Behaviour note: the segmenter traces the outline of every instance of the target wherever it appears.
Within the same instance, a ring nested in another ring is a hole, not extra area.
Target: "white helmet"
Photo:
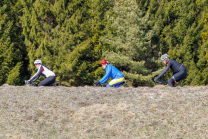
[[[42,64],[42,61],[40,60],[36,60],[35,59],[34,64]]]
[[[168,60],[169,59],[169,55],[167,54],[165,54],[161,56],[161,61]]]

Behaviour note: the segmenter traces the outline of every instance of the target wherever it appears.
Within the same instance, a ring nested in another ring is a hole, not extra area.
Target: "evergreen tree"
[[[199,59],[197,63],[197,66],[200,71],[199,70],[199,74],[201,78],[201,79],[198,83],[198,85],[207,85],[208,83],[208,22],[207,24],[208,18],[207,9],[204,9],[199,19],[199,23],[202,23],[203,24],[202,37],[202,41],[199,41],[199,46],[200,46],[198,50],[199,56],[198,54],[198,59]],[[202,2],[201,5],[203,5]]]
[[[35,71],[33,64],[34,59],[40,59],[51,69],[56,73],[57,77],[57,81],[61,84],[69,86],[72,85],[79,85],[92,84],[96,73],[98,72],[94,72],[98,66],[96,60],[98,60],[100,56],[99,51],[101,48],[99,37],[103,34],[103,30],[105,26],[105,13],[110,7],[109,0],[104,1],[100,0],[93,0],[81,1],[83,0],[73,1],[66,0],[60,1],[35,1],[32,3],[26,0],[22,0],[22,4],[24,8],[24,14],[22,18],[23,30],[25,37],[25,43],[27,46],[28,55],[30,62],[29,69],[33,74]]]
[[[153,85],[152,79],[153,75],[151,75],[152,71],[149,67],[157,64],[156,60],[151,57],[155,56],[152,50],[152,38],[157,35],[156,28],[157,30],[157,26],[151,26],[151,21],[149,21],[149,14],[143,16],[143,14],[137,5],[135,0],[121,0],[116,2],[114,8],[115,16],[110,16],[109,18],[111,25],[108,29],[107,27],[108,33],[105,37],[101,38],[103,43],[106,45],[106,52],[104,52],[104,57],[108,59],[111,63],[121,70],[122,70],[126,78],[136,86],[139,85]]]
[[[6,82],[7,84],[14,85],[20,85],[20,77],[19,79],[20,75],[22,64],[21,62],[18,62],[14,68],[9,72],[7,81]]]
[[[0,85],[6,83],[9,77],[10,82],[20,84],[19,82],[17,83],[16,80],[23,82],[23,80],[24,70],[20,71],[21,76],[16,77],[18,76],[11,77],[13,76],[12,72],[19,72],[18,68],[15,67],[19,66],[23,66],[16,63],[20,62],[24,60],[24,50],[25,48],[23,44],[21,30],[22,32],[21,26],[19,23],[20,18],[19,18],[21,10],[18,0],[12,1],[8,1],[4,0],[0,2],[0,30]]]
[[[195,82],[200,82],[201,78],[200,70],[196,64],[199,59],[198,58],[199,51],[197,51],[200,47],[198,42],[202,39],[201,37],[201,33],[200,33],[203,28],[202,24],[197,21],[199,14],[202,11],[203,7],[198,5],[199,1],[189,0],[181,1],[175,0],[177,1],[162,1],[161,5],[156,13],[156,16],[155,21],[158,18],[163,20],[162,22],[158,22],[158,23],[162,24],[164,28],[160,25],[156,23],[159,27],[161,32],[159,44],[161,54],[162,53],[168,53],[172,59],[174,59],[180,63],[182,63],[187,67],[187,71],[189,75],[187,79],[186,80],[185,84],[196,85],[197,83]],[[164,76],[169,77],[173,75],[169,73]]]
[[[109,0],[105,1],[99,0],[88,0],[90,1],[85,1],[80,9],[76,11],[75,16],[73,17],[69,20],[66,22],[70,22],[72,26],[74,26],[78,29],[74,30],[75,29],[71,28],[73,32],[77,34],[72,34],[74,39],[76,45],[73,49],[68,55],[64,64],[61,65],[61,69],[65,69],[66,73],[70,73],[65,75],[64,80],[68,81],[68,85],[88,85],[93,83],[95,79],[100,78],[100,71],[103,72],[100,68],[96,68],[101,65],[99,64],[100,52],[99,52],[102,47],[100,43],[99,36],[102,36],[104,27],[105,27],[106,22],[105,21],[105,12],[111,7],[111,3]],[[81,19],[76,21],[78,22],[73,22],[74,20],[78,18],[79,17]],[[69,6],[73,7],[71,4]],[[72,24],[75,23],[77,24]],[[66,81],[65,84],[67,83]]]
[[[23,81],[36,71],[33,63],[35,59],[39,59],[57,74],[57,81],[61,84],[69,86],[74,85],[90,85],[96,80],[101,78],[105,71],[101,68],[99,63],[102,58],[108,58],[110,62],[122,71],[127,79],[136,85],[153,85],[151,78],[162,70],[157,70],[165,66],[158,60],[161,54],[168,53],[172,59],[184,64],[187,68],[187,71],[189,75],[183,84],[198,85],[207,85],[208,81],[208,71],[207,67],[208,61],[208,45],[207,6],[208,2],[203,0],[186,0],[182,1],[178,0],[146,0],[125,0],[116,1],[112,0],[71,0],[52,0],[48,1],[44,0],[16,0],[10,1],[2,0],[0,3],[0,85],[7,83],[15,85],[23,84]],[[172,74],[169,70],[164,78],[168,79]]]

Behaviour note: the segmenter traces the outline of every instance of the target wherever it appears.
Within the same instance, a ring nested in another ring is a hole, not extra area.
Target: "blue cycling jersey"
[[[115,67],[109,64],[108,64],[106,68],[105,69],[106,72],[105,75],[102,77],[103,78],[98,81],[102,84],[106,82],[109,78],[116,79],[117,78],[121,78],[125,76]]]

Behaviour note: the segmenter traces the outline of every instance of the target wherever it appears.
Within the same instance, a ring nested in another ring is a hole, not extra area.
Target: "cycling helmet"
[[[101,61],[101,64],[109,64],[109,61],[105,59]]]
[[[36,60],[35,59],[34,64],[42,64],[42,61],[40,60]]]
[[[169,59],[169,55],[167,54],[165,54],[161,56],[161,61],[168,60]]]

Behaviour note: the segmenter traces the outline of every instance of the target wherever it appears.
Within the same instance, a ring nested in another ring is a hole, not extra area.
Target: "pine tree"
[[[63,80],[64,80],[68,81],[63,84],[72,85],[88,85],[93,83],[95,79],[96,79],[100,77],[100,72],[102,73],[101,69],[97,67],[100,66],[99,61],[98,61],[101,55],[100,54],[100,49],[102,49],[99,38],[103,33],[103,29],[104,29],[106,23],[105,20],[105,13],[110,7],[112,5],[110,1],[94,0],[88,0],[90,1],[86,1],[82,4],[82,8],[76,11],[73,17],[66,22],[71,22],[71,26],[74,26],[78,29],[72,31],[78,34],[71,34],[72,38],[78,37],[77,38],[79,39],[76,39],[74,44],[71,45],[77,44],[76,45],[76,47],[73,47],[72,51],[69,53],[64,64],[62,66],[61,64],[61,69],[65,69],[65,70],[68,74],[64,76]],[[75,20],[75,18],[76,18],[81,19],[79,20]],[[71,4],[70,7],[73,7],[73,4]],[[73,22],[74,20],[77,22]],[[73,23],[78,23],[76,24]]]
[[[207,1],[201,0],[186,0],[182,1],[178,0],[146,0],[125,0],[116,1],[112,0],[71,0],[52,0],[48,1],[42,0],[16,0],[10,1],[2,0],[0,3],[0,85],[7,83],[15,85],[23,84],[24,80],[29,78],[29,75],[33,74],[37,71],[33,63],[35,59],[41,59],[45,65],[54,71],[57,75],[57,81],[61,84],[69,86],[74,85],[91,85],[95,80],[99,79],[105,74],[99,63],[102,58],[108,58],[111,63],[121,70],[129,81],[139,85],[153,85],[151,79],[154,75],[159,74],[160,68],[164,66],[161,61],[157,60],[161,54],[168,53],[172,59],[184,64],[187,68],[188,76],[184,83],[192,85],[207,85],[208,81],[208,68],[207,70],[208,58],[207,37],[208,32],[207,19]],[[169,70],[164,78],[168,79],[172,74]]]
[[[109,17],[110,23],[111,21],[111,26],[106,30],[109,30],[106,37],[101,38],[105,46],[106,44],[106,52],[104,52],[104,57],[108,59],[111,63],[121,70],[122,70],[128,80],[129,81],[136,85],[153,85],[152,79],[152,70],[146,67],[150,66],[150,62],[153,66],[157,61],[153,59],[152,46],[151,39],[155,36],[157,32],[156,33],[157,26],[151,26],[151,22],[149,20],[149,14],[143,16],[143,14],[137,5],[135,0],[122,0],[115,3],[114,10],[116,16]]]
[[[103,30],[105,26],[105,13],[110,7],[109,0],[105,1],[99,0],[93,0],[81,1],[83,0],[71,1],[66,0],[60,1],[35,1],[32,3],[26,0],[22,0],[23,10],[24,14],[22,18],[23,32],[25,36],[25,43],[27,46],[28,55],[30,63],[28,68],[32,73],[36,72],[33,63],[35,59],[40,59],[52,70],[56,73],[58,83],[69,86],[73,85],[77,86],[78,85],[92,84],[94,79],[95,73],[97,74],[96,70],[99,65],[95,61],[99,59],[101,55],[99,51],[101,48],[99,37],[103,34]]]
[[[15,75],[15,79],[13,77],[14,81],[12,81],[12,75],[10,75],[11,71],[14,72],[18,72],[18,71],[18,69],[14,67],[16,66],[18,62],[20,62],[24,60],[24,50],[25,48],[23,44],[21,30],[22,32],[21,26],[19,23],[20,17],[19,19],[21,8],[20,9],[19,4],[18,0],[12,1],[8,1],[4,0],[0,2],[0,29],[0,85],[8,81],[8,77],[10,81],[11,82],[15,83],[20,84],[15,81],[16,80],[24,81],[23,80],[22,76],[23,78],[24,70],[20,71],[21,76],[17,77]],[[17,70],[17,71],[13,71],[16,70]]]
[[[22,64],[21,62],[18,62],[14,68],[9,72],[7,81],[6,82],[7,84],[14,85],[20,85],[20,77],[19,79],[20,75]]]
[[[201,79],[198,84],[201,85],[207,85],[208,83],[208,22],[207,24],[208,18],[207,9],[204,9],[202,13],[201,12],[201,17],[199,19],[199,23],[202,23],[203,24],[202,37],[202,41],[199,41],[199,46],[200,46],[198,50],[199,56],[198,54],[198,59],[199,59],[197,63],[197,66],[200,71]]]
[[[163,23],[164,29],[161,28],[160,43],[160,48],[161,53],[168,53],[172,59],[174,59],[180,63],[183,63],[186,67],[189,75],[185,83],[188,84],[195,85],[200,83],[201,77],[201,72],[197,65],[196,64],[199,59],[198,58],[199,51],[198,51],[200,47],[198,42],[202,39],[200,33],[203,28],[202,24],[197,21],[197,17],[198,18],[200,14],[197,14],[202,11],[203,7],[198,5],[198,2],[191,0],[179,1],[175,0],[177,1],[162,1],[164,6],[160,6],[156,14],[159,18],[163,20],[162,25]],[[169,72],[167,75],[166,73],[166,78],[171,76]]]

